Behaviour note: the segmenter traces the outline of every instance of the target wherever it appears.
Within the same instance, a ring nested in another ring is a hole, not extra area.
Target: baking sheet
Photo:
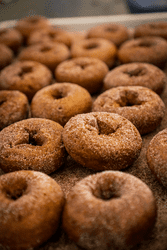
[[[148,237],[134,248],[136,250],[167,250],[167,191],[155,178],[149,169],[146,160],[146,152],[150,141],[153,137],[157,133],[167,127],[167,109],[165,115],[165,116],[160,126],[156,130],[149,134],[142,136],[143,144],[141,152],[139,157],[135,163],[131,166],[122,171],[127,172],[132,174],[139,178],[147,184],[152,190],[157,202],[158,210],[158,216],[156,224],[153,230]],[[114,22],[123,24],[132,30],[136,25],[147,22],[152,21],[167,21],[167,13],[155,13],[153,14],[135,14],[116,16],[87,17],[75,18],[66,18],[50,19],[51,23],[69,31],[76,32],[84,31],[96,25],[103,23]],[[61,168],[49,176],[55,179],[62,188],[66,197],[75,183],[83,178],[96,172],[88,169],[78,164],[68,155],[67,161]],[[60,225],[59,229],[55,235],[41,246],[36,249],[44,250],[78,250],[80,249],[75,243],[70,240],[64,232]],[[0,23],[0,28],[6,27],[10,27],[15,26],[16,20],[8,21]],[[167,108],[167,86],[161,96]],[[167,73],[167,67],[163,70]],[[97,97],[92,96],[93,100]],[[0,174],[3,174],[2,170]]]

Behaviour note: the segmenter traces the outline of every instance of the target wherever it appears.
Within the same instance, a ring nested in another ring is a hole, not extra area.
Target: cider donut
[[[91,94],[98,92],[102,88],[103,84],[103,80],[109,70],[107,66],[104,62],[97,58],[83,57],[77,57],[79,58],[74,58],[63,62],[59,64],[55,71],[55,77],[58,82],[68,82],[75,83],[83,87],[88,90]]]
[[[18,50],[21,46],[23,42],[23,37],[19,31],[14,28],[4,28],[0,29],[0,43],[2,43],[9,47],[10,48],[15,52],[19,51]]]
[[[60,187],[54,179],[43,173],[33,171],[24,170],[0,175],[0,222],[1,226],[0,243],[5,249],[16,250],[14,249],[21,250],[32,249],[40,245],[49,239],[57,231],[61,215],[64,205],[64,195]]]
[[[109,40],[115,44],[118,47],[124,42],[129,39],[129,33],[128,28],[123,25],[114,23],[106,23],[104,24],[95,26],[88,30],[87,35],[88,38],[103,38]]]
[[[1,129],[0,136],[0,167],[5,173],[10,172],[21,170],[29,170],[40,171],[49,174],[53,172],[59,168],[63,164],[65,156],[65,151],[64,146],[62,140],[62,131],[63,129],[61,125],[52,121],[47,119],[33,118],[28,118],[30,119],[23,120],[10,125],[2,130]]]
[[[117,49],[114,43],[106,39],[100,38],[91,38],[89,39],[85,39],[81,40],[78,42],[73,42],[73,44],[71,46],[71,54],[72,58],[79,57],[94,57],[99,59],[105,62],[108,66],[108,67],[112,67],[114,64],[116,59],[117,53]]]
[[[64,126],[69,119],[77,114],[90,112],[92,107],[92,100],[91,96],[87,90],[76,84],[68,83],[56,83],[42,89],[36,93],[36,94],[33,98],[31,104],[31,113],[32,117],[39,117],[49,119],[59,123],[63,126]]]
[[[44,43],[32,45],[24,48],[20,53],[18,56],[18,60],[22,61],[27,60],[35,61],[43,64],[49,68],[50,70],[54,71],[58,64],[66,60],[70,57],[70,51],[68,47],[65,44],[56,42],[44,42]]]
[[[139,25],[134,28],[134,37],[136,38],[146,36],[157,36],[161,37],[165,39],[167,39],[167,22],[163,21],[159,21],[155,22],[150,22],[142,24]]]
[[[129,64],[125,64],[118,66],[107,73],[104,79],[103,84],[104,90],[107,90],[115,87],[124,86],[141,86],[146,87],[153,90],[155,92],[160,95],[163,91],[165,86],[167,83],[167,78],[165,73],[159,68],[154,65],[146,63],[127,63]]]
[[[37,91],[46,86],[52,83],[52,74],[50,70],[44,65],[38,62],[32,61],[25,61],[19,62],[21,61],[16,61],[16,62],[3,69],[0,74],[0,89],[3,90],[17,90],[24,93],[28,98],[30,101]]]
[[[84,166],[97,171],[104,170],[120,170],[125,168],[132,164],[139,156],[142,144],[142,140],[140,135],[138,131],[134,125],[129,121],[123,117],[117,114],[104,112],[93,112],[86,114],[80,114],[73,117],[68,121],[64,127],[63,134],[63,141],[66,149],[69,155],[77,162]]]
[[[2,43],[0,43],[0,70],[1,70],[13,62],[14,58],[14,54],[12,50],[9,47]]]
[[[157,208],[155,199],[151,190],[146,184],[136,177],[132,175],[118,171],[106,171],[94,174],[87,177],[78,182],[72,189],[69,194],[66,201],[63,212],[63,227],[68,235],[76,244],[85,249],[96,250],[113,250],[117,249],[121,250],[130,249],[142,241],[153,228],[155,224],[157,216]]]
[[[150,142],[148,147],[146,156],[148,165],[152,172],[160,183],[165,187],[167,187],[167,142],[167,129],[164,129],[154,136]]]
[[[104,92],[100,95],[96,99],[93,104],[92,110],[97,112],[107,112],[116,113],[124,117],[133,123],[136,128],[137,128],[141,135],[152,132],[154,130],[159,126],[165,114],[165,105],[160,97],[154,92],[150,89],[140,86],[123,86],[119,87],[113,88]]]
[[[27,119],[29,116],[30,109],[28,100],[26,96],[22,93],[19,91],[15,91],[1,90],[0,93],[0,130],[15,122],[25,119]]]
[[[129,40],[123,43],[120,47],[118,51],[118,58],[120,62],[122,64],[134,62],[144,62],[152,64],[159,67],[164,67],[165,64],[167,60],[167,42],[164,38],[152,36],[145,36],[147,37],[142,37]]]

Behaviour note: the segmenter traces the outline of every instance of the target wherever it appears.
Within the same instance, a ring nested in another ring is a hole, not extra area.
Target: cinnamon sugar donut
[[[43,64],[49,68],[50,70],[54,71],[58,64],[66,60],[70,57],[70,51],[66,45],[62,43],[54,42],[46,42],[44,43],[32,45],[23,49],[18,56],[18,59],[22,61],[26,60],[30,60],[39,62]]]
[[[82,113],[86,113],[91,111],[92,104],[92,100],[91,96],[87,90],[76,84],[68,83],[56,83],[42,89],[36,93],[36,94],[32,100],[31,105],[31,111],[32,117],[38,117],[50,119],[61,124],[63,127],[69,119],[77,114]]]
[[[30,119],[23,120],[10,125],[2,130],[1,129],[0,136],[0,167],[5,173],[20,170],[31,170],[40,171],[49,174],[53,172],[59,168],[63,164],[65,155],[65,151],[64,146],[62,140],[62,131],[63,129],[61,125],[52,121],[47,119],[33,118],[28,118]]]
[[[115,44],[117,46],[119,46],[124,42],[129,39],[129,33],[128,28],[123,25],[114,23],[106,23],[104,24],[95,26],[92,28],[88,30],[87,35],[88,38],[103,38],[109,40]]]
[[[160,183],[165,187],[167,187],[167,129],[164,129],[154,136],[150,142],[148,147],[146,157],[147,155],[147,161],[148,165],[152,172]]]
[[[73,58],[78,57],[94,57],[99,59],[105,62],[108,66],[108,67],[112,67],[114,64],[116,59],[117,53],[117,49],[114,43],[106,39],[100,38],[92,38],[88,39],[85,39],[81,40],[78,42],[74,42],[71,47],[71,55]]]
[[[37,91],[44,87],[48,85],[52,82],[52,74],[50,70],[44,65],[38,62],[32,61],[25,61],[19,62],[21,61],[16,61],[16,62],[3,69],[0,74],[0,89],[3,90],[18,90],[22,92],[27,96],[30,101]]]
[[[120,87],[113,88],[104,92],[100,95],[96,99],[93,104],[92,110],[100,112],[107,112],[116,113],[124,117],[132,122],[141,134],[149,133],[156,129],[160,124],[165,114],[165,105],[160,97],[156,93],[149,89],[141,86],[124,86]]]
[[[123,117],[117,114],[104,112],[94,112],[86,114],[80,114],[73,117],[68,121],[64,128],[63,133],[63,141],[66,149],[70,156],[77,162],[84,166],[98,171],[103,170],[120,170],[125,168],[132,164],[139,156],[142,144],[142,140],[140,135],[138,131],[134,125],[129,121]]]
[[[139,37],[148,36],[157,36],[161,37],[165,39],[167,39],[167,22],[163,21],[157,21],[155,22],[150,22],[142,24],[139,25],[134,28],[134,36],[135,38]]]
[[[30,34],[36,30],[41,29],[47,28],[47,27],[51,25],[49,20],[43,16],[41,16],[35,15],[37,16],[32,16],[26,17],[21,19],[16,22],[15,28],[20,31],[21,34],[27,39],[30,35]]]
[[[1,130],[9,125],[13,123],[21,120],[26,119],[29,117],[29,110],[30,112],[29,103],[27,98],[24,94],[19,91],[15,91],[1,90],[0,93],[0,130]]]
[[[23,42],[23,38],[20,32],[14,28],[4,28],[0,29],[0,43],[2,43],[6,45],[12,49],[13,51],[17,52],[18,50],[21,46]]]
[[[159,67],[163,67],[165,64],[167,60],[167,42],[164,38],[152,36],[145,36],[147,37],[143,37],[129,40],[123,43],[120,47],[118,51],[118,58],[121,63],[126,64],[124,63],[139,62],[144,62],[148,63],[153,64]]]
[[[58,42],[63,43],[69,47],[71,46],[71,37],[68,32],[62,29],[58,28],[54,28],[53,26],[50,26],[47,28],[35,31],[29,36],[27,43],[29,45],[37,44],[43,42]]]
[[[43,173],[32,171],[18,171],[6,174],[0,176],[0,220],[1,228],[0,241],[1,247],[12,250],[16,249],[21,250],[32,249],[40,245],[49,239],[57,231],[61,215],[64,205],[64,195],[60,187],[54,179]]]
[[[157,208],[155,199],[151,190],[146,184],[136,177],[132,175],[118,171],[105,171],[103,172],[94,174],[87,177],[78,182],[72,189],[67,198],[63,212],[63,227],[68,235],[76,244],[85,249],[96,250],[113,250],[117,249],[121,250],[130,249],[143,240],[153,228],[155,224],[157,215]]]
[[[108,72],[109,70],[106,64],[102,61],[97,58],[83,57],[77,57],[79,58],[74,58],[63,62],[59,64],[55,71],[55,77],[58,82],[68,82],[75,83],[83,87],[88,90],[91,94],[98,92],[102,87],[103,83],[103,80],[105,76]]]
[[[4,68],[10,64],[11,64],[14,59],[14,54],[13,52],[9,47],[2,43],[0,43],[0,70]]]
[[[160,95],[163,91],[165,86],[167,83],[167,78],[165,73],[159,68],[154,65],[145,63],[127,63],[129,64],[125,64],[118,66],[112,70],[107,73],[105,77],[103,82],[104,82],[103,86],[105,90],[107,90],[115,87],[124,86],[141,86],[146,87],[151,89],[155,92]]]

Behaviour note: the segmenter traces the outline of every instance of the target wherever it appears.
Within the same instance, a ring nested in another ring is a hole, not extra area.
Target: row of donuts
[[[142,142],[141,136],[134,125],[125,118],[117,114],[102,112],[93,112],[85,114],[79,114],[69,120],[64,128],[57,123],[48,119],[34,118],[26,119],[15,123],[3,129],[0,133],[0,167],[7,173],[0,176],[0,190],[1,194],[0,215],[1,229],[0,244],[10,249],[26,249],[38,246],[49,239],[57,231],[62,214],[62,222],[63,228],[69,237],[78,245],[86,249],[121,249],[130,248],[141,242],[153,228],[156,222],[157,214],[157,208],[156,201],[150,188],[140,180],[132,175],[117,171],[130,165],[136,160],[140,153]],[[103,170],[102,172],[91,175],[77,183],[66,199],[60,187],[50,176],[46,175],[59,168],[65,160],[65,149],[77,162],[95,170]]]

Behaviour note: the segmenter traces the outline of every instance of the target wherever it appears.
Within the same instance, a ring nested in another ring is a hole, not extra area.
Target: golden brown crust
[[[167,42],[164,38],[152,36],[145,36],[147,37],[143,37],[129,40],[123,43],[120,47],[118,51],[118,58],[121,63],[126,64],[124,63],[139,62],[144,62],[148,63],[153,64],[159,67],[163,67],[167,60]]]
[[[164,129],[154,136],[149,144],[147,151],[147,162],[149,167],[155,176],[161,184],[165,187],[167,187],[167,143],[166,145],[167,137],[167,129]]]
[[[21,46],[23,42],[23,38],[20,32],[14,28],[2,28],[4,29],[0,29],[0,43],[2,43],[9,47],[14,51],[17,52],[18,50]]]
[[[77,57],[79,58],[74,58],[66,61],[59,64],[55,71],[55,77],[58,82],[68,82],[75,83],[83,87],[89,91],[90,94],[95,93],[101,89],[103,84],[103,80],[109,70],[106,64],[102,61],[96,58],[84,57]]]
[[[31,105],[31,111],[32,117],[40,117],[50,119],[61,124],[63,127],[69,119],[73,116],[80,113],[86,113],[91,111],[92,105],[92,100],[91,96],[87,90],[76,84],[68,83],[56,83],[42,89],[42,90],[38,91],[32,100]]]
[[[56,42],[46,42],[44,43],[32,45],[23,49],[18,56],[18,59],[22,61],[27,60],[37,61],[38,62],[43,64],[49,68],[50,70],[54,71],[58,64],[66,60],[70,57],[70,51],[68,47],[65,44]]]
[[[0,240],[1,246],[5,247],[5,249],[18,250],[29,249],[40,245],[51,237],[56,231],[59,225],[60,218],[64,203],[64,195],[59,185],[50,177],[42,173],[33,171],[19,171],[6,174],[0,176],[0,219],[1,229]]]
[[[116,113],[122,116],[131,121],[141,134],[149,133],[156,129],[160,124],[165,114],[165,105],[160,97],[156,93],[149,89],[144,87],[138,86],[121,86],[123,87],[118,87],[110,89],[99,95],[93,104],[92,111]]]
[[[10,172],[20,170],[31,170],[40,171],[49,174],[53,172],[59,168],[64,162],[65,155],[65,151],[64,146],[62,140],[62,131],[63,129],[61,125],[52,121],[47,119],[34,118],[30,118],[15,123],[3,129],[0,133],[0,166],[4,172]]]
[[[0,46],[0,70],[4,68],[10,64],[14,59],[14,54],[12,50],[7,46],[6,45],[1,43]]]
[[[52,74],[50,70],[44,65],[38,62],[32,61],[18,61],[10,65],[1,71],[0,76],[0,89],[3,90],[18,90],[22,92],[27,96],[30,101],[37,91],[44,87],[48,85],[52,82]]]
[[[28,100],[26,96],[22,93],[18,91],[14,91],[2,90],[0,92],[0,130],[15,122],[25,119],[27,119],[29,116],[30,109]]]
[[[88,30],[87,35],[88,38],[103,38],[109,40],[115,44],[117,46],[119,46],[124,42],[129,39],[129,33],[128,28],[123,25],[114,23],[107,23],[105,24],[99,25],[92,28]]]
[[[78,42],[74,42],[71,47],[71,56],[74,57],[94,57],[99,59],[105,62],[108,66],[108,67],[112,67],[114,64],[116,59],[117,53],[117,49],[115,45],[111,42],[106,39],[100,38],[92,38],[88,39],[85,39],[81,40]]]
[[[98,250],[105,250],[109,249],[113,250],[118,249],[122,250],[126,249],[130,249],[143,240],[143,239],[155,225],[157,214],[157,209],[155,199],[152,192],[146,184],[132,175],[116,171],[105,171],[87,177],[76,184],[68,195],[63,212],[63,226],[69,237],[77,243],[77,244],[85,249]]]
[[[167,83],[167,78],[165,73],[159,68],[154,65],[146,63],[127,63],[129,64],[125,64],[118,66],[112,70],[108,72],[104,79],[104,84],[103,84],[105,91],[114,87],[125,86],[141,86],[146,87],[151,89],[155,92],[160,95],[163,91],[165,86]]]
[[[140,135],[138,131],[132,123],[123,117],[117,114],[104,112],[90,112],[92,113],[76,115],[69,120],[65,126],[63,132],[63,141],[66,149],[70,156],[77,162],[84,166],[98,171],[101,170],[118,170],[123,169],[127,167],[133,163],[139,156],[142,144],[142,140]]]

